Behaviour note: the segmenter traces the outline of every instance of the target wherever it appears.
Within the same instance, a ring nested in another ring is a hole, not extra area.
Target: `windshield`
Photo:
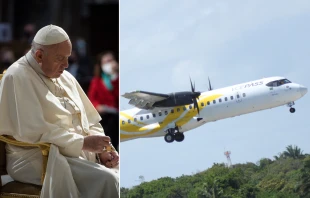
[[[272,81],[266,84],[266,86],[273,87],[281,86],[281,85],[290,83],[292,82],[287,79],[282,79],[280,80]]]

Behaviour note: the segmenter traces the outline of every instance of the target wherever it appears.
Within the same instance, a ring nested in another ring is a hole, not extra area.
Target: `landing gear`
[[[167,143],[170,143],[174,141],[174,140],[178,142],[182,142],[184,139],[184,135],[181,131],[180,133],[178,127],[174,127],[176,128],[171,128],[167,130],[167,133],[164,138]],[[178,132],[175,132],[176,131]]]
[[[167,133],[164,138],[167,143],[172,143],[175,139],[174,135],[175,134]]]
[[[295,108],[291,107],[296,103],[292,102],[290,102],[286,105],[288,105],[289,108],[290,106],[290,110],[288,110],[292,113],[296,112],[295,111]]]
[[[175,140],[178,142],[182,142],[184,139],[184,134],[180,132],[176,132],[178,133],[175,133]]]

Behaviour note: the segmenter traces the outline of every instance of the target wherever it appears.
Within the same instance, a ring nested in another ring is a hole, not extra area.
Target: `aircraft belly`
[[[162,131],[162,128],[159,123],[153,123],[155,124],[150,124],[145,126],[141,126],[129,125],[126,127],[121,128],[120,132],[120,136],[121,140],[122,141],[126,139],[132,139],[146,137],[157,136],[157,133]]]

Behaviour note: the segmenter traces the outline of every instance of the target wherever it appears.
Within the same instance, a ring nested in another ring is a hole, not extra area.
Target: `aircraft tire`
[[[182,142],[183,141],[185,137],[183,133],[179,132],[178,132],[176,133],[175,134],[175,141],[180,142]]]
[[[164,138],[167,143],[172,143],[175,139],[174,135],[170,133],[167,133]]]
[[[295,112],[295,108],[290,108],[290,112],[293,113]]]

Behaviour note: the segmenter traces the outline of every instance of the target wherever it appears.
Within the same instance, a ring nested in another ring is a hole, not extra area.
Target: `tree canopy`
[[[267,197],[282,198],[303,198],[310,197],[310,156],[302,153],[301,149],[296,146],[289,145],[284,152],[278,154],[280,156],[275,156],[273,160],[266,158],[261,159],[256,163],[235,164],[231,167],[227,167],[224,163],[220,164],[215,163],[212,167],[204,171],[191,175],[183,175],[176,178],[164,177],[149,182],[145,182],[131,188],[121,188],[121,198],[220,198],[238,198],[242,197],[249,198],[263,198]]]

